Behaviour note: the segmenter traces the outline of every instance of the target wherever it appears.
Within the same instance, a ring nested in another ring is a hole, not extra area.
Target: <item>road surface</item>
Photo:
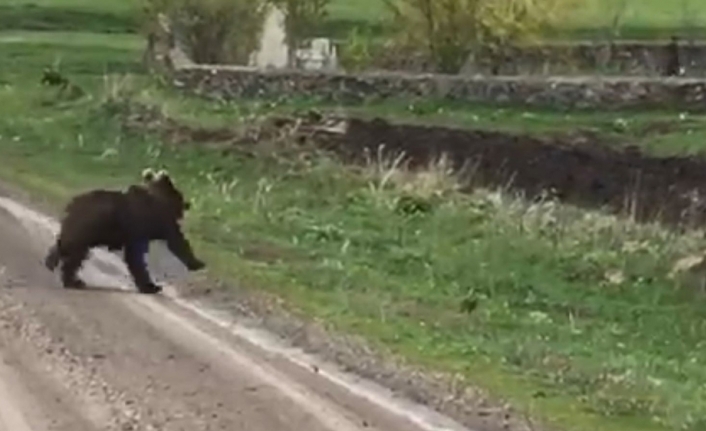
[[[135,293],[118,259],[107,253],[96,253],[81,274],[95,288],[79,291],[61,289],[57,275],[48,272],[40,263],[56,227],[56,222],[0,194],[0,431],[178,430],[309,431],[418,431],[465,430],[456,423],[429,410],[400,399],[373,384],[353,377],[281,344],[256,330],[232,325],[178,297],[170,290],[164,295],[150,296]]]

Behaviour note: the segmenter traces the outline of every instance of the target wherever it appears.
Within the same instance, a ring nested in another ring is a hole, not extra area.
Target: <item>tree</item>
[[[166,15],[185,43],[189,56],[197,63],[233,63],[246,64],[251,53],[257,49],[265,14],[265,0],[144,0],[143,16],[144,30],[150,40],[154,38],[154,30],[161,14]]]
[[[470,54],[486,56],[496,63],[506,55],[508,50],[520,43],[530,41],[539,36],[544,28],[552,23],[572,0],[384,0],[393,16],[392,24],[397,30],[397,40],[408,47],[420,47],[425,51],[438,71],[446,73],[457,73]]]

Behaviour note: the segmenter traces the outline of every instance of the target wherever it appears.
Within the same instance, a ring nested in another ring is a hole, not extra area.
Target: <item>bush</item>
[[[457,73],[470,55],[489,58],[493,63],[500,62],[510,49],[521,43],[530,41],[540,35],[543,29],[554,21],[572,0],[384,0],[393,15],[393,24],[397,30],[397,41],[405,45],[423,49],[437,70],[446,73]]]
[[[266,10],[264,0],[144,0],[143,16],[145,32],[152,38],[161,12],[169,18],[173,28],[174,35],[182,41],[187,54],[195,63],[226,64],[247,64],[249,57],[257,48]]]
[[[344,69],[351,72],[359,72],[366,69],[373,63],[373,59],[377,51],[373,45],[373,39],[369,31],[362,31],[355,27],[349,32],[347,39],[341,44],[340,55],[340,62]]]

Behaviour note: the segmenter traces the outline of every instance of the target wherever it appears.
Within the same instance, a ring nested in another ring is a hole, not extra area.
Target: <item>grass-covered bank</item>
[[[314,98],[294,98],[283,95],[278,100],[246,99],[230,102],[188,97],[176,97],[172,89],[154,88],[147,97],[137,100],[151,104],[157,104],[172,117],[196,127],[219,128],[228,128],[233,126],[234,119],[270,114],[291,115],[301,115],[311,110],[327,115],[338,116],[352,116],[365,119],[383,118],[395,123],[437,126],[459,129],[494,131],[517,135],[529,135],[548,138],[560,138],[580,144],[582,139],[615,147],[636,146],[645,153],[656,156],[693,155],[703,154],[706,149],[706,115],[669,110],[657,111],[649,109],[612,112],[589,110],[578,110],[568,111],[548,109],[528,109],[520,107],[497,106],[440,100],[390,100],[382,102],[368,102],[345,106]]]
[[[120,105],[102,103],[121,86],[102,77],[104,72],[136,70],[128,48],[63,50],[65,70],[90,93],[88,98],[63,101],[38,85],[40,67],[51,62],[57,47],[40,44],[11,44],[0,49],[4,66],[0,94],[0,156],[3,161],[2,178],[61,202],[72,193],[93,186],[121,186],[134,180],[144,165],[161,165],[170,169],[196,205],[188,224],[199,248],[205,252],[215,275],[275,294],[303,316],[325,320],[340,331],[359,334],[422,367],[462,374],[468,382],[507,398],[536,417],[565,430],[701,430],[706,419],[705,376],[701,364],[706,355],[703,299],[697,291],[675,285],[667,276],[675,261],[700,249],[699,235],[676,236],[654,227],[639,227],[597,214],[586,214],[548,202],[531,206],[495,192],[464,196],[453,192],[451,179],[438,169],[412,176],[375,163],[362,170],[349,169],[322,155],[290,158],[274,152],[254,157],[235,151],[225,154],[194,145],[169,146],[150,134],[129,134],[119,126]],[[162,93],[138,93],[141,98],[155,101],[186,120],[214,124],[271,108],[212,107],[212,112],[202,110],[204,102]],[[426,214],[408,215],[398,204],[402,192],[418,194],[445,193]],[[670,137],[678,145],[681,134]]]

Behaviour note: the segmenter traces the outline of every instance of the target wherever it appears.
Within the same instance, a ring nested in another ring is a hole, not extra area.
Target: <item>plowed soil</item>
[[[645,154],[635,147],[623,147],[603,144],[598,137],[578,140],[567,137],[550,137],[546,138],[487,131],[455,129],[443,127],[393,124],[380,119],[367,120],[350,119],[345,132],[327,140],[326,147],[333,149],[350,161],[362,161],[366,152],[375,154],[382,144],[388,156],[404,151],[409,168],[426,167],[444,154],[470,185],[507,187],[532,199],[549,194],[564,202],[590,208],[603,207],[615,212],[626,213],[639,221],[655,220],[682,226],[686,223],[702,223],[706,218],[706,160],[698,157],[672,157],[662,158]]]

